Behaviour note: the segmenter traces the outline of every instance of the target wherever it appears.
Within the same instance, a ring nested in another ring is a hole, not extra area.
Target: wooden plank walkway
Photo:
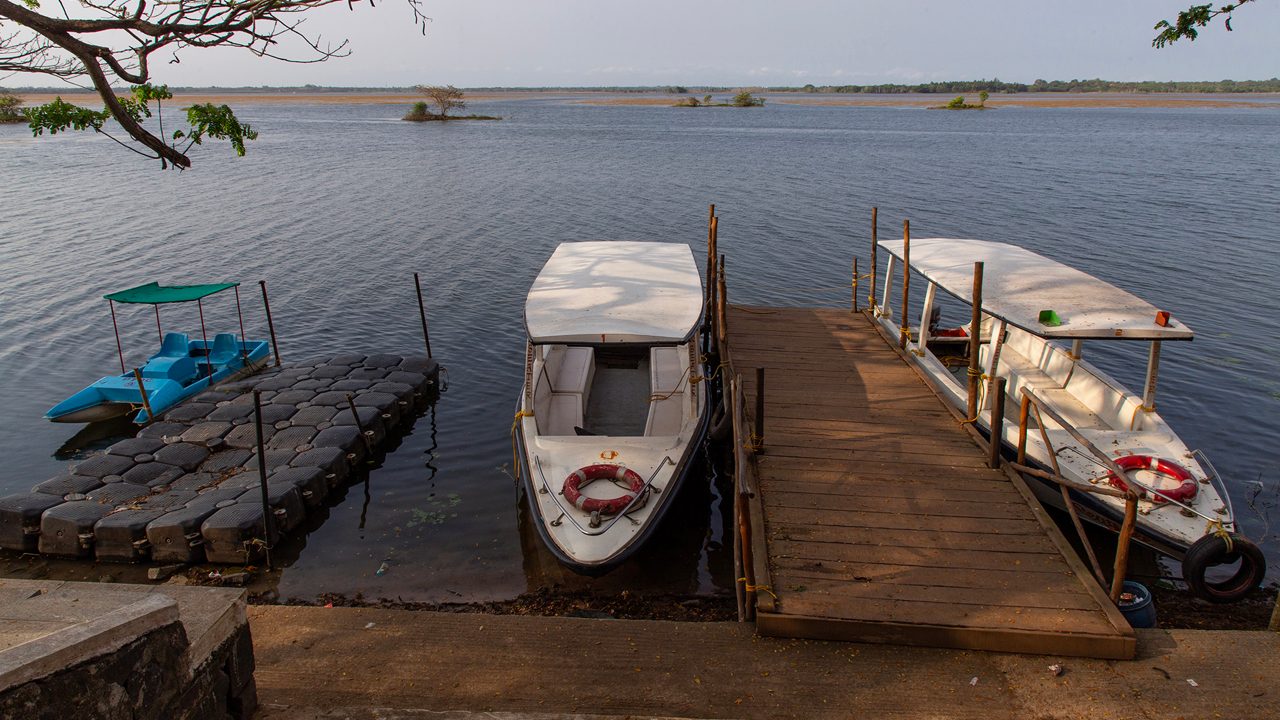
[[[757,625],[761,634],[1110,658],[1132,658],[1135,651],[1135,635],[1016,474],[986,467],[984,454],[952,412],[865,316],[838,309],[734,307],[728,313],[728,352],[733,371],[743,375],[748,416],[754,409],[756,367],[766,368],[764,452],[751,463],[755,497],[748,505],[760,537],[752,538],[756,585],[770,588],[757,592]]]

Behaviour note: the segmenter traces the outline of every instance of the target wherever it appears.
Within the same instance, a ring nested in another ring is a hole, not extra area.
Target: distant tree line
[[[1063,81],[1038,79],[1031,83],[1006,83],[997,79],[989,80],[935,82],[911,85],[895,84],[823,86],[807,85],[801,88],[786,87],[768,88],[769,92],[847,93],[901,94],[910,93],[931,94],[973,93],[985,91],[992,93],[1056,92],[1189,93],[1257,93],[1280,92],[1280,79],[1273,78],[1269,80],[1236,81],[1230,80],[1195,82],[1177,81],[1149,81],[1125,82],[1096,79]]]

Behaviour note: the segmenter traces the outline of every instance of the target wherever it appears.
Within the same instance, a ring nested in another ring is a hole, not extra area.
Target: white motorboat
[[[1182,561],[1184,577],[1196,595],[1221,602],[1237,599],[1259,585],[1265,573],[1265,562],[1257,546],[1235,533],[1233,510],[1225,486],[1202,451],[1189,449],[1154,409],[1161,342],[1192,340],[1189,327],[1130,293],[1073,268],[1013,245],[978,240],[931,238],[909,240],[909,266],[927,281],[919,326],[908,328],[907,353],[953,405],[968,413],[969,327],[938,328],[938,289],[973,308],[974,262],[983,262],[978,364],[981,374],[973,423],[990,437],[993,378],[1006,378],[1008,398],[1001,438],[1007,456],[1017,452],[1022,391],[1029,390],[1043,412],[1043,432],[1031,415],[1025,441],[1026,465],[1047,475],[1059,471],[1066,480],[1086,486],[1131,487],[1140,495],[1134,539]],[[1145,389],[1142,397],[1130,392],[1084,359],[1085,342],[1149,342]],[[1125,512],[1125,499],[1072,489],[1068,494],[1080,517],[1112,530],[1119,528]],[[903,260],[904,240],[878,242],[890,254],[882,300],[875,312],[880,324],[893,338],[901,335],[892,310],[894,264]],[[1047,504],[1066,508],[1060,485],[1052,479],[1026,474],[1038,497]],[[1225,578],[1208,570],[1219,565],[1231,566]],[[1125,472],[1119,478],[1107,463],[1109,459]]]
[[[604,573],[631,555],[652,534],[673,502],[708,429],[709,391],[700,351],[704,298],[700,275],[689,246],[674,243],[606,241],[563,243],[556,249],[530,288],[525,307],[527,342],[524,381],[513,430],[525,495],[541,537],[558,560],[580,573]]]

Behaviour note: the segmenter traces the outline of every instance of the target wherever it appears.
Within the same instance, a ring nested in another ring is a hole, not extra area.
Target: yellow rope
[[[759,452],[763,447],[764,438],[753,433],[751,433],[748,439],[744,444],[744,450],[753,453]]]
[[[519,461],[518,451],[517,434],[521,419],[525,417],[535,417],[534,412],[521,410],[515,414],[511,428],[511,433],[513,460],[512,466],[517,481],[521,476],[521,465]]]
[[[1233,552],[1233,541],[1232,537],[1220,520],[1214,520],[1208,526],[1207,531],[1212,533],[1223,539],[1226,545],[1226,549],[1228,553]]]
[[[767,593],[774,598],[775,602],[779,597],[774,593],[769,585],[753,585],[747,582],[747,577],[741,577],[737,579],[737,581],[744,584],[744,589],[748,592],[758,592],[762,591]]]

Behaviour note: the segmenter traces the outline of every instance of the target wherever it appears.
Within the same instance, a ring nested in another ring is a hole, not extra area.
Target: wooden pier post
[[[869,307],[874,315],[878,313],[875,297],[877,285],[877,230],[878,226],[877,217],[878,208],[872,207],[872,222],[870,266],[870,287],[868,299]]]
[[[908,312],[910,267],[909,252],[910,235],[909,226],[909,220],[903,220],[903,265],[902,306],[900,310],[901,320],[900,337],[899,341],[901,349],[905,349],[909,341],[909,316]]]
[[[751,441],[754,453],[758,455],[764,453],[764,423],[765,401],[765,367],[756,367],[756,392],[754,426],[755,431]]]
[[[276,367],[280,367],[281,363],[280,355],[278,349],[276,335],[274,328],[265,281],[260,279],[259,283],[264,304],[264,308],[269,328],[273,356]]]
[[[1120,530],[1116,553],[1110,596],[1112,601],[1118,603],[1123,589],[1123,584],[1127,570],[1129,547],[1136,523],[1137,503],[1137,495],[1131,489],[1126,496],[1125,514],[1123,523]]]
[[[418,306],[419,306],[421,323],[424,336],[424,340],[428,359],[432,358],[432,353],[429,338],[428,327],[423,298],[420,283],[419,274],[415,271],[414,277]]]
[[[967,373],[968,387],[967,410],[967,418],[971,420],[977,418],[977,397],[981,374],[979,362],[982,294],[984,263],[975,261],[973,275],[972,304],[969,345],[969,364]]]
[[[988,464],[991,469],[999,469],[1001,462],[1001,455],[1006,396],[1007,378],[1001,377],[995,381],[995,391],[991,410],[990,423],[990,436]]]
[[[856,314],[859,310],[858,305],[858,286],[859,280],[858,259],[855,255],[852,262],[852,312]]]
[[[727,326],[727,301],[725,267],[725,256],[719,255],[716,277],[716,304],[715,313],[718,320],[716,333],[719,337],[715,338],[722,362],[727,358],[728,331]]]

